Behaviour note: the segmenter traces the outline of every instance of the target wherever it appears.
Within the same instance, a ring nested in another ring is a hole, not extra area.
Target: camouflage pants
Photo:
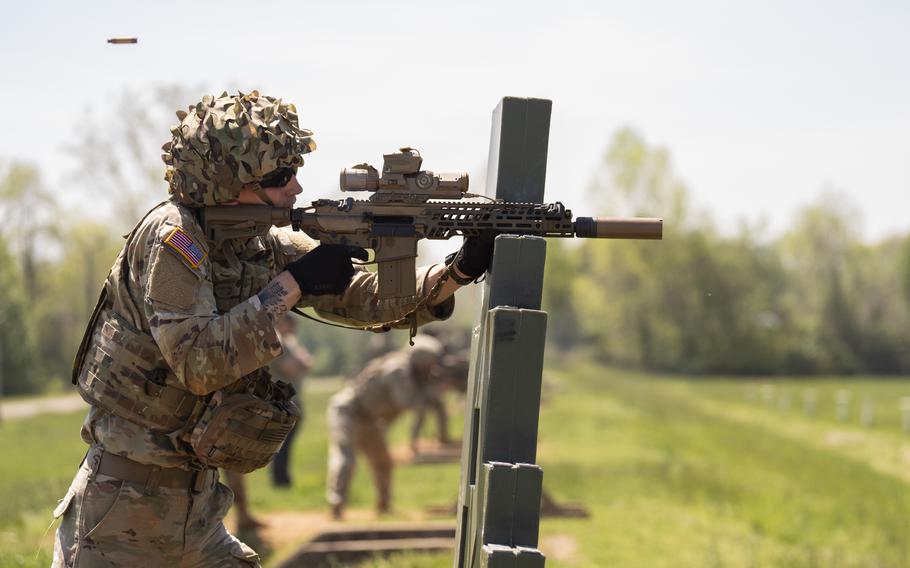
[[[54,512],[55,517],[63,517],[56,534],[53,567],[162,567],[242,567],[259,566],[258,554],[227,532],[223,521],[233,499],[230,489],[215,480],[197,494],[187,490],[158,487],[152,495],[146,495],[144,484],[124,481],[95,472],[85,459],[65,496]]]
[[[390,491],[393,463],[385,440],[385,425],[357,416],[347,406],[330,403],[327,414],[330,439],[327,486],[327,499],[330,505],[342,505],[346,504],[350,484],[356,464],[356,451],[362,451],[370,465],[377,494],[377,509],[381,511],[389,510],[391,496]]]

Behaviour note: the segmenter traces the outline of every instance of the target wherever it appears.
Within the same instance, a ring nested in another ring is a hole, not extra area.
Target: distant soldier
[[[436,382],[442,380],[447,371],[439,365],[444,349],[439,341],[429,336],[417,336],[413,347],[407,346],[369,362],[362,372],[355,377],[351,383],[331,398],[327,413],[330,441],[327,488],[327,498],[334,518],[341,518],[347,501],[348,492],[354,469],[357,451],[363,452],[370,465],[377,494],[377,512],[382,513],[389,512],[391,501],[390,487],[393,463],[387,446],[385,434],[389,425],[404,411],[426,405],[428,396],[433,396]]]
[[[273,486],[282,487],[289,487],[291,483],[289,468],[290,446],[302,422],[304,415],[302,391],[304,378],[311,365],[311,356],[308,350],[300,343],[296,336],[296,316],[287,314],[277,322],[276,327],[282,348],[282,354],[268,365],[273,377],[293,386],[296,392],[292,399],[300,410],[300,417],[289,433],[284,443],[274,459],[271,468]],[[238,532],[242,534],[257,530],[264,525],[250,513],[244,475],[236,472],[225,471],[228,484],[234,493],[233,507],[236,511]]]
[[[301,415],[297,423],[288,436],[272,463],[271,472],[273,485],[277,487],[288,487],[292,484],[289,469],[291,444],[303,421],[305,414],[303,395],[304,379],[312,365],[312,358],[310,352],[300,343],[296,334],[297,326],[297,317],[289,314],[280,320],[276,328],[279,333],[283,351],[282,355],[270,364],[270,369],[275,377],[292,385],[296,391],[294,399],[300,409]]]

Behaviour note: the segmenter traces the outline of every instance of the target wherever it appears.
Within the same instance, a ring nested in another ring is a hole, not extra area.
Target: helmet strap
[[[274,204],[271,199],[258,182],[256,182],[250,185],[250,189],[267,205],[274,206]]]

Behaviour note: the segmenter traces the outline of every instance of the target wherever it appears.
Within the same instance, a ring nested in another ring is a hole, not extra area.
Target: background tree
[[[864,253],[857,231],[859,215],[854,206],[833,192],[827,192],[818,203],[806,207],[799,213],[795,224],[780,241],[780,253],[787,272],[789,284],[785,300],[794,335],[793,342],[813,364],[815,372],[855,372],[862,367],[862,333],[858,316],[858,298],[863,292],[863,280],[859,270],[861,257]]]
[[[175,116],[176,110],[185,110],[188,105],[199,100],[204,89],[197,87],[185,87],[173,84],[127,89],[109,107],[88,109],[76,126],[74,142],[66,148],[76,164],[72,177],[85,195],[91,197],[93,203],[105,202],[110,204],[113,218],[118,230],[126,230],[154,204],[166,198],[167,193],[160,147],[170,138],[169,129],[178,122]]]
[[[906,372],[909,347],[905,335],[908,303],[901,300],[901,269],[907,283],[907,254],[898,241],[872,246],[862,243],[857,230],[859,216],[854,206],[830,191],[799,213],[794,227],[778,240],[769,239],[758,229],[746,226],[733,237],[719,235],[708,215],[692,208],[687,190],[675,174],[668,150],[649,147],[640,135],[626,128],[615,135],[589,188],[610,214],[660,215],[666,218],[665,240],[659,244],[643,242],[613,243],[584,242],[577,250],[576,267],[571,281],[573,312],[583,313],[581,340],[606,362],[670,371],[707,373]]]
[[[550,239],[547,245],[547,257],[545,267],[542,308],[548,312],[547,334],[549,343],[554,347],[565,350],[575,347],[580,337],[579,320],[576,310],[576,304],[572,299],[572,288],[578,270],[582,269],[579,263],[579,255],[575,247],[561,239]]]
[[[903,296],[907,306],[910,306],[910,236],[901,239],[903,243],[895,245],[899,248],[899,257],[897,261],[900,268],[900,272],[899,279],[902,285]]]
[[[24,297],[21,272],[5,241],[4,237],[0,234],[0,378],[3,388],[3,394],[22,394],[39,389],[42,376],[36,368],[37,361],[33,348],[32,335],[28,325],[29,304]]]
[[[105,278],[123,243],[123,239],[112,233],[108,225],[90,221],[83,221],[66,228],[61,237],[61,255],[57,261],[47,263],[41,267],[46,276],[41,292],[43,300],[36,306],[32,315],[37,339],[36,350],[47,372],[65,385],[70,377],[73,358],[99,294]]]
[[[40,174],[35,167],[25,164],[14,162],[0,166],[0,234],[4,235],[12,251],[18,258],[23,281],[25,297],[30,300],[34,300],[38,284],[39,275],[37,265],[39,259],[38,248],[42,242],[47,247],[57,239],[57,205],[53,196],[42,183]]]

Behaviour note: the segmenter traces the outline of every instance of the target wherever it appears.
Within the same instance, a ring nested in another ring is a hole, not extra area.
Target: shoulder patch
[[[163,242],[174,250],[184,258],[190,265],[194,269],[198,269],[207,254],[201,248],[184,230],[179,227],[174,227],[172,231],[166,237]]]
[[[202,285],[202,278],[200,272],[189,267],[187,262],[172,254],[160,250],[153,258],[148,278],[146,298],[154,305],[161,304],[165,309],[175,308],[179,311],[189,310],[196,302],[199,291]]]

